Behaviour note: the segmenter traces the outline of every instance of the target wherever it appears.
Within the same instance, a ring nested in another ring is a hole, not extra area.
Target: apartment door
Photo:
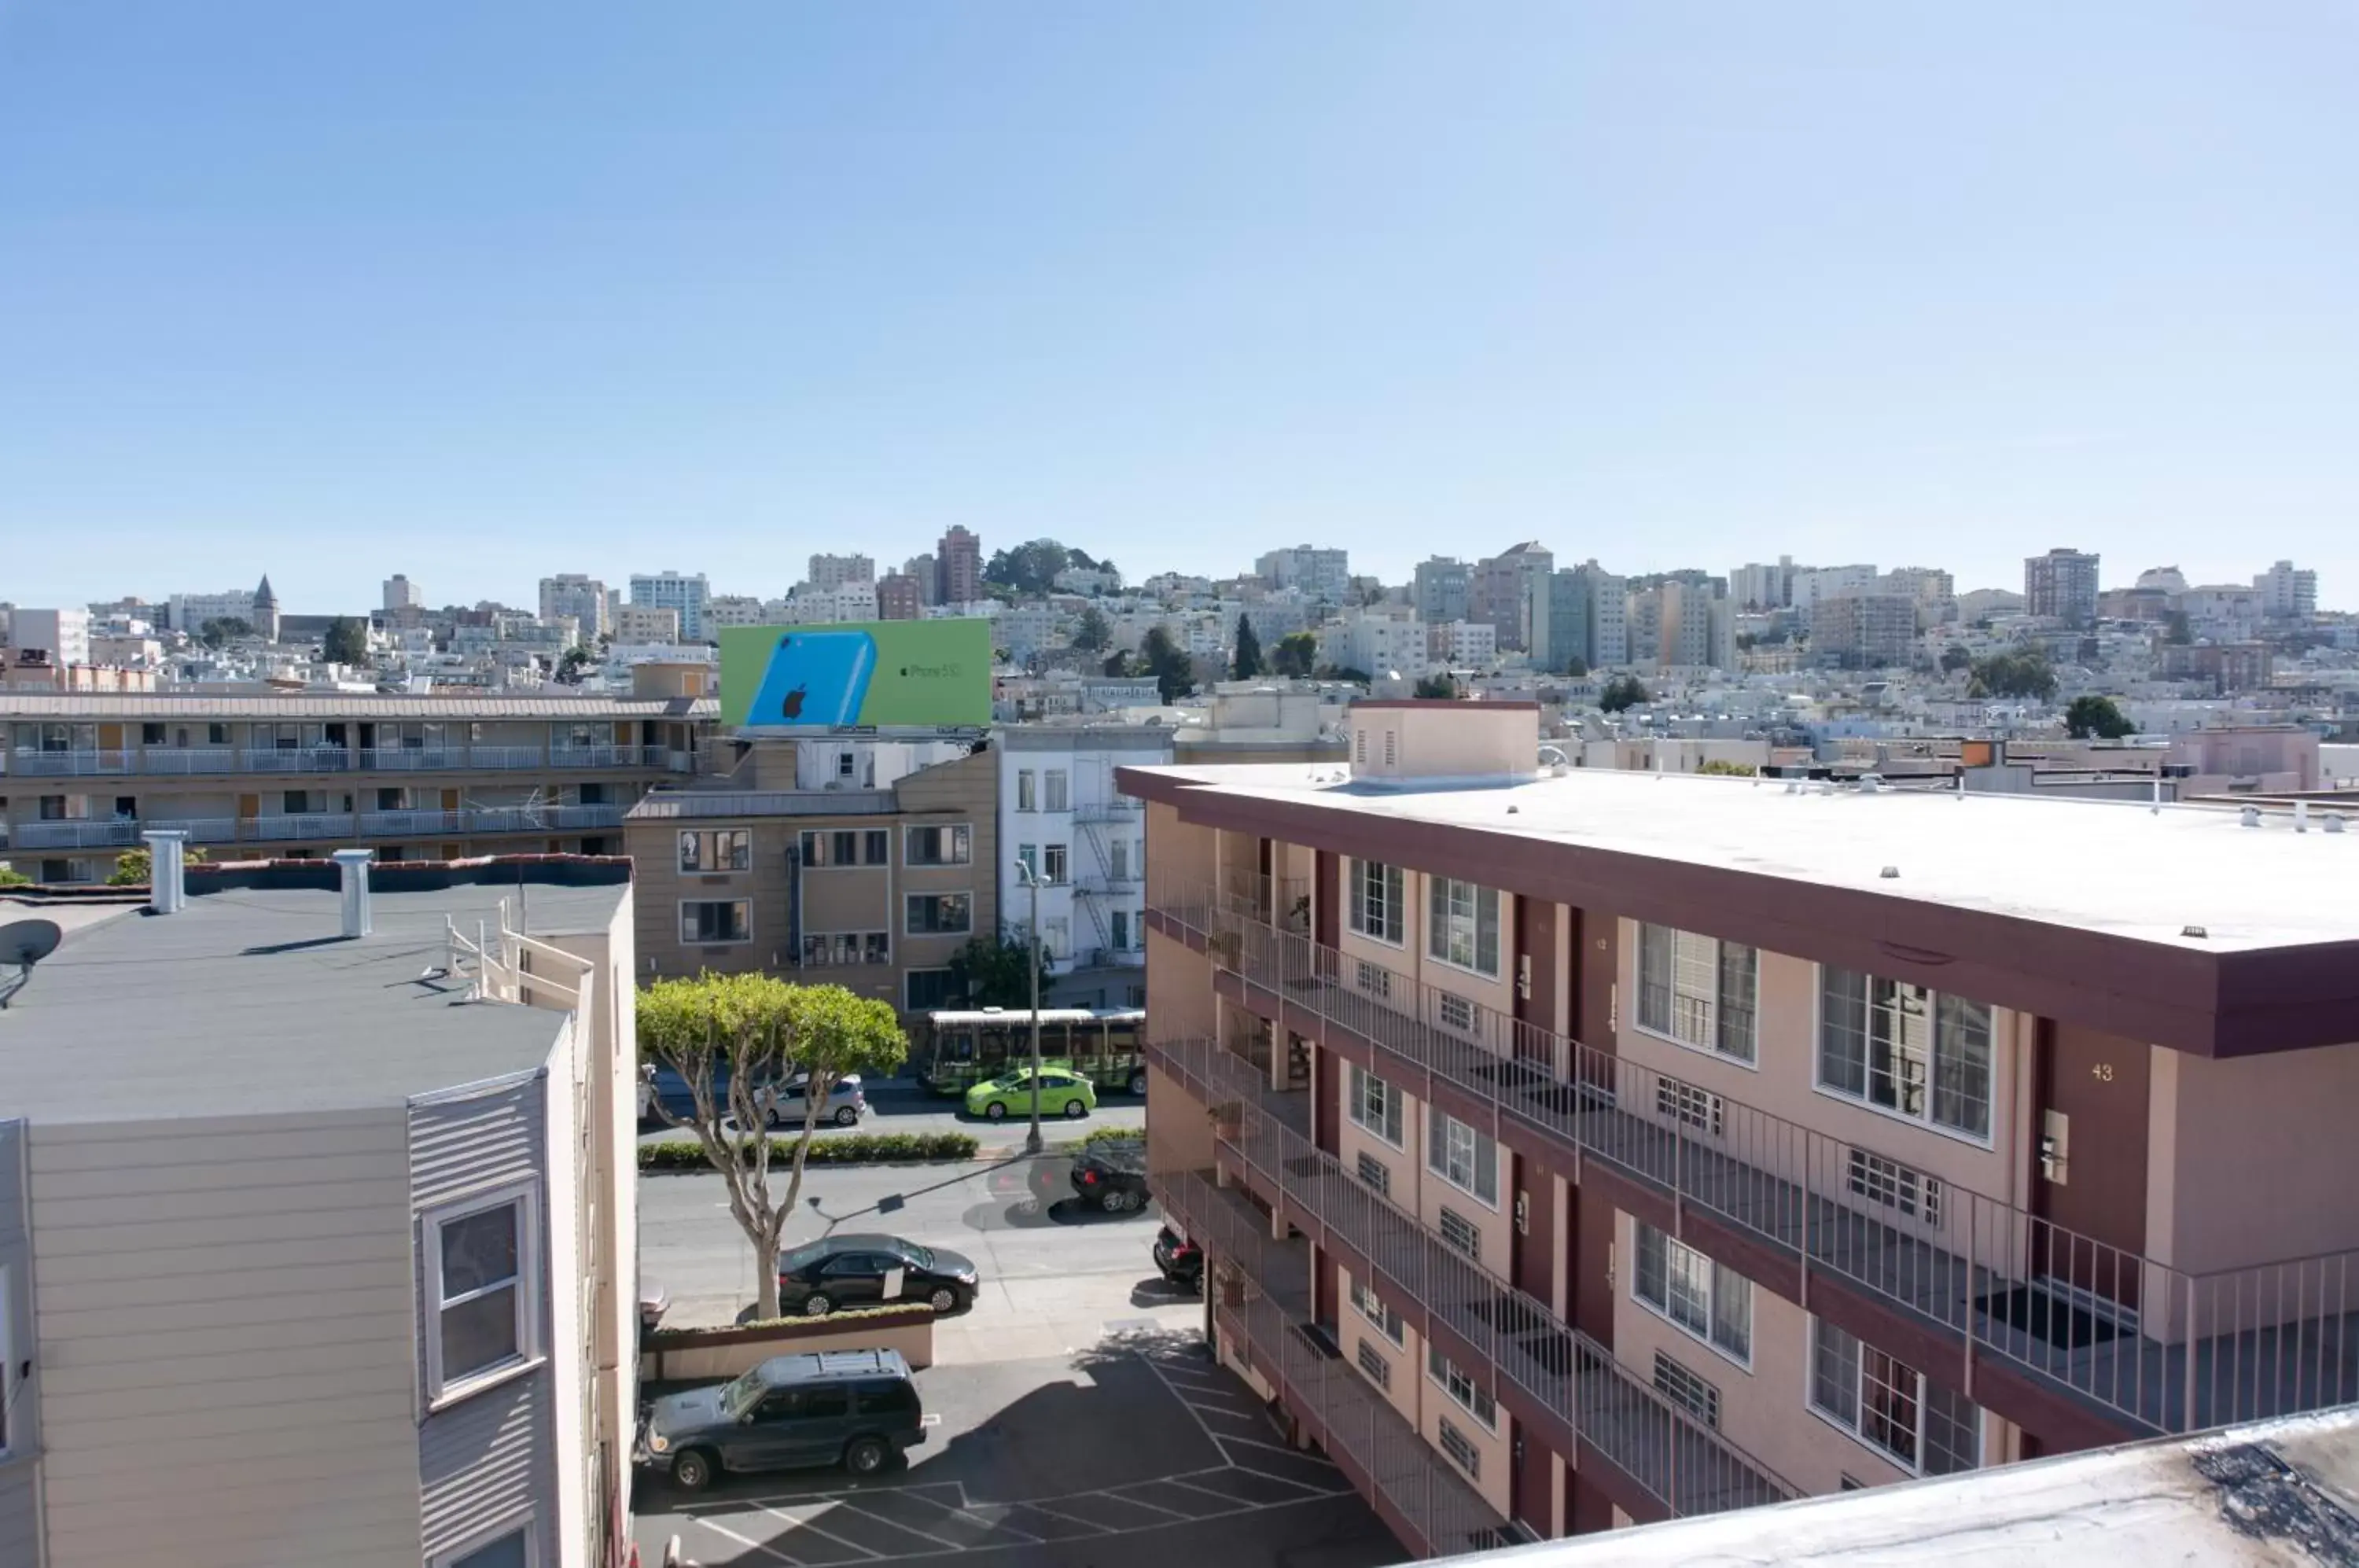
[[[1521,1421],[1511,1421],[1510,1515],[1531,1531],[1537,1540],[1553,1539],[1555,1476],[1551,1451],[1525,1430]]]
[[[2042,1019],[2035,1047],[2034,1117],[2029,1131],[2033,1212],[2049,1225],[2035,1227],[2033,1269],[2045,1275],[2134,1311],[2138,1306],[2139,1258],[2146,1245],[2150,1047],[2079,1026]]]
[[[1340,920],[1340,857],[1332,852],[1318,851],[1315,856],[1315,942],[1332,950],[1339,944]]]

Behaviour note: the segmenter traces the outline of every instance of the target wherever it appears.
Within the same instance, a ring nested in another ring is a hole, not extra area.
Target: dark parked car
[[[1073,1160],[1070,1173],[1071,1186],[1083,1201],[1110,1213],[1130,1213],[1143,1209],[1149,1197],[1144,1148],[1139,1142],[1099,1142],[1086,1147]]]
[[[1202,1250],[1168,1225],[1160,1229],[1150,1252],[1158,1270],[1166,1280],[1176,1287],[1194,1290],[1201,1288],[1204,1260]]]
[[[929,1303],[939,1316],[962,1312],[971,1308],[979,1281],[976,1265],[965,1256],[886,1235],[842,1235],[799,1247],[781,1255],[778,1266],[781,1312],[818,1316],[842,1307],[867,1307],[904,1301]]]
[[[669,1395],[654,1402],[642,1427],[639,1458],[688,1491],[702,1490],[717,1474],[841,1465],[857,1475],[875,1475],[925,1437],[921,1403],[904,1356],[890,1349],[788,1355],[770,1358],[727,1384]]]

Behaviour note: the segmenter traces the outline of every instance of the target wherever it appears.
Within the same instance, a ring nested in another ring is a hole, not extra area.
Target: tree
[[[364,666],[370,661],[365,626],[353,617],[339,615],[332,620],[323,637],[322,657],[327,662],[349,666]]]
[[[1590,667],[1587,661],[1579,656],[1572,656],[1567,659],[1564,673],[1570,679],[1585,679],[1590,673]]]
[[[2187,612],[2180,610],[2170,610],[2166,613],[2165,621],[2167,628],[2165,641],[2169,645],[2184,646],[2190,644],[2192,640],[2190,621]]]
[[[1078,548],[1071,548],[1067,552],[1069,565],[1082,570],[1098,570],[1102,564],[1093,560],[1084,551]]]
[[[1114,678],[1132,678],[1143,672],[1135,657],[1125,651],[1115,650],[1104,661],[1102,667],[1103,675]]]
[[[1159,625],[1149,628],[1143,640],[1141,657],[1147,672],[1157,677],[1162,702],[1169,704],[1192,690],[1195,682],[1192,659],[1173,642],[1168,628]]]
[[[1319,667],[1314,672],[1314,678],[1324,681],[1346,681],[1364,685],[1372,685],[1373,678],[1368,672],[1351,667],[1331,664]]]
[[[757,1320],[778,1316],[777,1256],[784,1227],[798,1205],[810,1142],[837,1082],[852,1072],[897,1068],[908,1045],[889,1003],[858,996],[840,985],[795,985],[764,974],[707,975],[655,982],[639,994],[636,1014],[642,1057],[677,1072],[692,1095],[690,1116],[675,1116],[658,1097],[653,1103],[661,1120],[693,1130],[710,1162],[723,1176],[729,1209],[755,1250]],[[775,1198],[770,1182],[770,1127],[778,1120],[790,1078],[798,1070],[808,1075],[801,1088],[803,1135],[794,1143],[786,1192]]]
[[[1618,713],[1635,705],[1643,704],[1652,701],[1644,685],[1634,676],[1623,675],[1611,678],[1601,690],[1598,700],[1601,710],[1607,713]]]
[[[969,1007],[1029,1009],[1033,998],[1030,939],[1012,929],[995,938],[974,937],[951,955],[949,967]],[[1045,947],[1038,987],[1043,995],[1049,989],[1051,979]]]
[[[1241,615],[1239,618],[1232,665],[1232,678],[1238,680],[1252,679],[1261,674],[1264,667],[1259,639],[1251,624],[1249,616]]]
[[[1072,646],[1078,650],[1086,653],[1102,651],[1111,646],[1112,627],[1103,614],[1093,605],[1083,609],[1078,620],[1072,638]]]
[[[1938,667],[1945,675],[1970,668],[1973,662],[1972,654],[1962,645],[1951,644],[1940,655]]]
[[[577,685],[582,681],[594,659],[587,648],[577,646],[567,650],[560,659],[555,672],[555,680],[560,683]]]
[[[1317,637],[1310,631],[1298,631],[1282,637],[1273,651],[1271,661],[1273,670],[1281,675],[1300,678],[1311,675],[1317,660]]]
[[[2065,716],[2068,735],[2076,739],[2099,738],[2114,741],[2137,732],[2137,726],[2122,714],[2114,702],[2108,696],[2092,694],[2076,697],[2068,706]]]
[[[1758,771],[1756,766],[1717,758],[1704,761],[1695,771],[1701,776],[1756,777]]]
[[[1450,675],[1445,672],[1419,678],[1413,687],[1413,695],[1418,699],[1455,700],[1459,694],[1458,685]]]
[[[152,853],[147,846],[126,850],[118,855],[114,870],[107,878],[107,885],[117,887],[147,886],[152,880]],[[183,867],[203,863],[208,855],[206,850],[183,844],[181,852]]]
[[[984,581],[1006,588],[1017,595],[1039,595],[1049,592],[1056,575],[1072,562],[1071,550],[1053,539],[1043,539],[996,552],[984,571]]]
[[[0,887],[28,886],[33,879],[6,865],[0,865]]]
[[[2045,657],[2035,650],[2022,653],[2000,653],[1972,663],[1969,692],[1979,696],[2049,698],[2054,694],[2057,680]]]
[[[249,622],[241,617],[221,617],[205,622],[200,629],[199,638],[210,648],[218,648],[230,641],[253,637],[254,629]]]

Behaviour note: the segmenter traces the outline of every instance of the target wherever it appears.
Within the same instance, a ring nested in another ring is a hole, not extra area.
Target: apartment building
[[[625,862],[581,859],[372,867],[359,850],[334,865],[284,863],[190,871],[185,885],[159,884],[153,909],[71,909],[63,946],[10,986],[0,1035],[0,1563],[51,1568],[226,1568],[331,1563],[363,1568],[605,1568],[628,1552],[637,1335],[632,888]]]
[[[651,976],[756,971],[844,986],[916,1014],[954,1002],[950,960],[972,938],[998,931],[996,755],[951,743],[758,742],[724,783],[649,794],[627,815],[624,841],[639,872],[637,952]]]
[[[569,616],[577,623],[582,638],[593,643],[613,629],[609,614],[610,593],[603,583],[582,573],[561,573],[538,580],[538,618],[550,623]]]
[[[218,860],[264,855],[320,856],[337,845],[368,845],[381,861],[444,860],[495,852],[609,854],[618,848],[624,814],[653,783],[689,779],[710,763],[718,703],[682,696],[422,697],[334,694],[229,696],[0,691],[0,859],[44,883],[102,881],[147,829],[171,828]]]
[[[2359,1399],[2359,1209],[2332,1199],[2357,1181],[2359,920],[2346,896],[2359,839],[2223,811],[1585,771],[1536,778],[1537,710],[1510,703],[1364,702],[1353,708],[1351,775],[1313,768],[1125,769],[1120,785],[1148,805],[1149,1157],[1167,1213],[1209,1248],[1219,1350],[1324,1445],[1414,1551],[1433,1554],[1944,1474]]]
[[[1144,815],[1140,802],[1120,792],[1114,780],[1117,768],[1166,764],[1174,757],[1171,729],[1112,724],[1006,727],[997,732],[1001,907],[1011,931],[1028,931],[1034,896],[1018,866],[1027,868],[1040,882],[1038,903],[1043,950],[1054,983],[1044,1001],[1059,1007],[1136,1007],[1144,1002]]]
[[[2060,620],[2070,626],[2085,626],[2093,618],[2099,595],[2099,554],[2059,547],[2025,561],[2025,598],[2027,614]]]
[[[984,561],[980,538],[962,526],[953,525],[940,538],[935,554],[935,591],[929,604],[967,604],[982,598]]]
[[[679,612],[679,637],[689,641],[703,641],[711,635],[706,624],[705,611],[711,596],[706,574],[683,575],[669,569],[656,574],[635,574],[629,579],[630,606],[637,607],[670,608]]]

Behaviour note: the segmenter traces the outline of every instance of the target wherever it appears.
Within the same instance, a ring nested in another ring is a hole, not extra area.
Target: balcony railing
[[[1937,1203],[1903,1199],[1860,1159],[1886,1156],[1536,1027],[1269,926],[1250,905],[1158,883],[1148,894],[1158,917],[1202,937],[1217,965],[1397,1061],[1411,1092],[1424,1076],[1578,1150],[1685,1213],[1701,1213],[1768,1246],[1807,1275],[1833,1277],[1919,1321],[2038,1375],[2125,1420],[2128,1430],[2182,1432],[2359,1399],[2359,1248],[2198,1275],[2096,1240],[1956,1183],[1941,1182]]]
[[[5,771],[22,777],[82,777],[119,775],[130,771],[130,753],[118,749],[89,750],[44,750],[25,748],[13,751],[5,757]]]
[[[191,844],[316,842],[358,838],[429,838],[481,833],[541,833],[620,827],[625,809],[618,805],[567,805],[453,810],[397,810],[342,813],[275,814],[244,818],[153,820],[142,822],[19,824],[19,834],[27,827],[82,827],[115,829],[122,836],[81,842],[136,844],[144,829],[170,829],[188,833]]]
[[[353,814],[346,812],[266,815],[240,821],[240,838],[262,842],[348,840],[353,833],[355,823]]]
[[[314,746],[277,748],[247,748],[244,753],[245,771],[258,773],[293,773],[298,774],[339,773],[353,770],[354,753],[342,746]]]
[[[1143,820],[1144,801],[1128,797],[1114,797],[1084,800],[1074,806],[1072,814],[1077,823],[1102,824],[1135,822]]]
[[[146,747],[136,754],[137,772],[157,776],[193,776],[231,774],[246,771],[245,750],[232,746],[195,747]]]
[[[136,845],[139,842],[139,824],[135,821],[108,819],[99,820],[25,822],[15,828],[16,846],[26,849],[82,848]]]
[[[338,745],[288,746],[151,746],[138,749],[67,750],[16,749],[0,752],[0,773],[22,777],[206,776],[244,774],[299,775],[368,772],[650,768],[677,772],[695,772],[701,753],[661,746],[558,746],[438,744],[421,746],[354,748]]]
[[[1205,1094],[1209,1105],[1236,1107],[1216,1134],[1225,1149],[1267,1188],[1375,1265],[1380,1294],[1429,1312],[1484,1356],[1497,1374],[1610,1460],[1670,1515],[1705,1513],[1785,1500],[1802,1494],[1770,1467],[1674,1405],[1623,1366],[1612,1350],[1563,1321],[1544,1302],[1485,1270],[1350,1174],[1296,1124],[1293,1103],[1305,1097],[1269,1092],[1261,1072],[1211,1040],[1149,1043],[1157,1063]]]
[[[1380,1497],[1413,1537],[1403,1543],[1423,1556],[1440,1557],[1506,1545],[1505,1521],[1482,1495],[1445,1464],[1440,1454],[1363,1376],[1339,1360],[1331,1345],[1305,1332],[1314,1323],[1308,1265],[1299,1247],[1270,1241],[1251,1207],[1193,1171],[1157,1178],[1158,1195],[1167,1214],[1217,1260],[1235,1259],[1245,1276],[1234,1291],[1213,1280],[1215,1324],[1223,1340],[1278,1388],[1283,1405],[1353,1478]]]

